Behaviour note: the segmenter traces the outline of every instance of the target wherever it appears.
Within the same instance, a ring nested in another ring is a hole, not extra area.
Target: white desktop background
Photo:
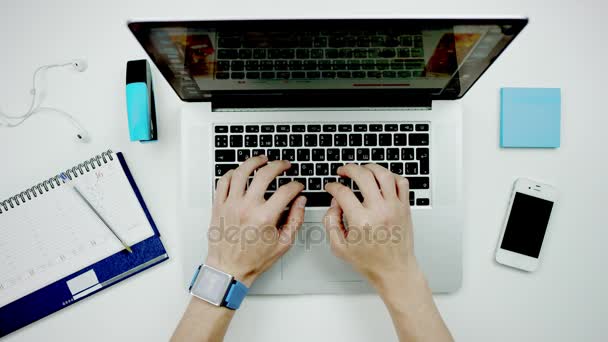
[[[27,109],[32,71],[40,65],[86,58],[90,68],[84,73],[54,69],[46,74],[46,105],[58,107],[75,115],[89,130],[93,140],[88,145],[75,142],[73,127],[56,114],[43,114],[14,129],[0,128],[0,195],[2,199],[106,148],[123,151],[166,243],[171,260],[8,336],[4,341],[94,341],[127,340],[165,341],[169,338],[188,301],[177,243],[181,238],[176,224],[178,159],[178,117],[180,101],[155,68],[154,73],[160,141],[154,144],[129,143],[124,94],[124,70],[126,61],[146,56],[125,25],[127,18],[174,17],[206,18],[315,17],[447,15],[473,16],[510,14],[530,16],[530,24],[464,98],[464,151],[466,215],[464,237],[464,279],[462,288],[454,294],[435,296],[437,305],[457,341],[608,341],[608,284],[606,246],[608,235],[605,204],[608,193],[608,159],[606,93],[608,44],[605,16],[608,5],[600,0],[535,1],[519,0],[408,1],[404,0],[352,1],[339,0],[174,1],[57,1],[1,0],[0,11],[0,108],[8,112],[21,112]],[[397,339],[389,316],[377,295],[338,296],[248,297],[231,324],[226,341],[393,341]],[[538,272],[530,274],[496,265],[493,258],[513,181],[520,175],[553,184],[562,192]],[[563,100],[561,148],[552,150],[499,149],[499,88],[504,86],[561,87]]]

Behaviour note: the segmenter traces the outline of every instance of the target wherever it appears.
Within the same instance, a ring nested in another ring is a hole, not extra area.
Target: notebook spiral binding
[[[41,182],[5,200],[0,202],[0,214],[18,206],[51,190],[62,185],[68,181],[76,178],[114,160],[113,151],[109,149],[101,154],[97,155],[90,159],[78,164],[55,176]]]

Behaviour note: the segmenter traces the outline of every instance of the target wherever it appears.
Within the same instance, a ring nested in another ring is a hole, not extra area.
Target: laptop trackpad
[[[335,256],[332,252],[328,241],[325,236],[325,230],[322,224],[318,223],[305,223],[301,228],[294,244],[288,253],[283,256],[283,265],[282,269],[283,275],[283,279],[289,281],[309,281],[313,280],[333,282],[339,281],[359,281],[363,279],[360,275],[353,270],[352,267]]]

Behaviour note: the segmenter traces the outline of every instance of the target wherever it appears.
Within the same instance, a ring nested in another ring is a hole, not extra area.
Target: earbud
[[[83,72],[87,69],[88,65],[85,59],[76,59],[71,62],[72,67],[77,71],[79,72]]]
[[[84,143],[88,143],[90,141],[90,137],[86,131],[80,130],[77,133],[76,138],[77,136],[77,141]]]

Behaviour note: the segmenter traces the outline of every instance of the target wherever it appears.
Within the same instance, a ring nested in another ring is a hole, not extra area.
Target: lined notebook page
[[[155,235],[123,171],[118,159],[114,156],[113,160],[72,180],[14,208],[0,214],[0,307],[16,300],[118,252],[127,253],[124,248],[103,223],[75,192],[71,187],[75,185],[123,240],[130,246]]]

